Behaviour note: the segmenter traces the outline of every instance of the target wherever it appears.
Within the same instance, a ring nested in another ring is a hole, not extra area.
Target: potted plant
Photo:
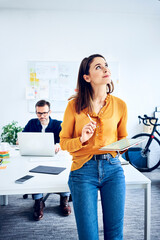
[[[12,121],[12,122],[2,127],[1,140],[3,142],[8,142],[9,144],[16,145],[17,137],[17,133],[22,131],[23,129],[22,127],[18,126],[18,122],[14,121]]]

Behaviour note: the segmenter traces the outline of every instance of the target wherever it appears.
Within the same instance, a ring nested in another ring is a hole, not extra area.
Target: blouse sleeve
[[[120,121],[119,121],[117,130],[118,132],[118,140],[120,140],[124,138],[126,138],[127,134],[128,136],[127,131],[127,108],[126,103],[123,102],[124,104],[122,109]]]
[[[76,113],[72,102],[71,100],[68,104],[64,114],[64,116],[62,124],[62,129],[60,133],[60,145],[62,150],[66,150],[71,153],[79,150],[84,147],[82,145],[82,144],[80,141],[79,137],[75,137],[73,136],[74,132],[75,120],[75,115]]]

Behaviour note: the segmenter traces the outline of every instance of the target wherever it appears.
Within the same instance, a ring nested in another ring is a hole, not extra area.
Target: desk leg
[[[145,220],[144,225],[145,228],[144,233],[144,239],[146,240],[150,240],[150,233],[151,221],[150,223],[151,215],[151,185],[149,182],[147,185],[147,188],[144,189],[145,193],[145,202],[144,206],[145,204],[144,208],[145,206],[144,213],[144,222]]]
[[[8,195],[1,195],[0,198],[0,205],[8,205]]]

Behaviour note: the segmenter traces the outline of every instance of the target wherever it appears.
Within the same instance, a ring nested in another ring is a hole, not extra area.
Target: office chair
[[[43,202],[45,202],[48,198],[50,194],[53,194],[51,193],[47,193],[43,198]],[[28,198],[28,194],[24,194],[23,197],[23,199],[27,199]],[[69,200],[70,203],[72,201],[72,197],[70,193]]]

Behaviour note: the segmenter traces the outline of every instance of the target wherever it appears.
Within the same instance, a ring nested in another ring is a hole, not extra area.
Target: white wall
[[[14,120],[18,121],[19,125],[24,126],[29,119],[34,116],[27,112],[27,103],[25,99],[25,87],[28,81],[27,70],[27,61],[81,61],[84,57],[94,53],[99,53],[105,56],[107,60],[120,62],[120,73],[119,96],[128,104],[128,132],[130,136],[141,130],[138,124],[138,120],[137,116],[144,114],[152,115],[156,106],[160,106],[160,73],[159,69],[160,63],[160,14],[147,14],[132,12],[134,13],[107,11],[108,7],[106,5],[106,11],[74,11],[32,10],[4,9],[0,9],[0,100],[1,106],[0,129],[4,125]],[[55,114],[51,116],[62,120],[63,114]]]

